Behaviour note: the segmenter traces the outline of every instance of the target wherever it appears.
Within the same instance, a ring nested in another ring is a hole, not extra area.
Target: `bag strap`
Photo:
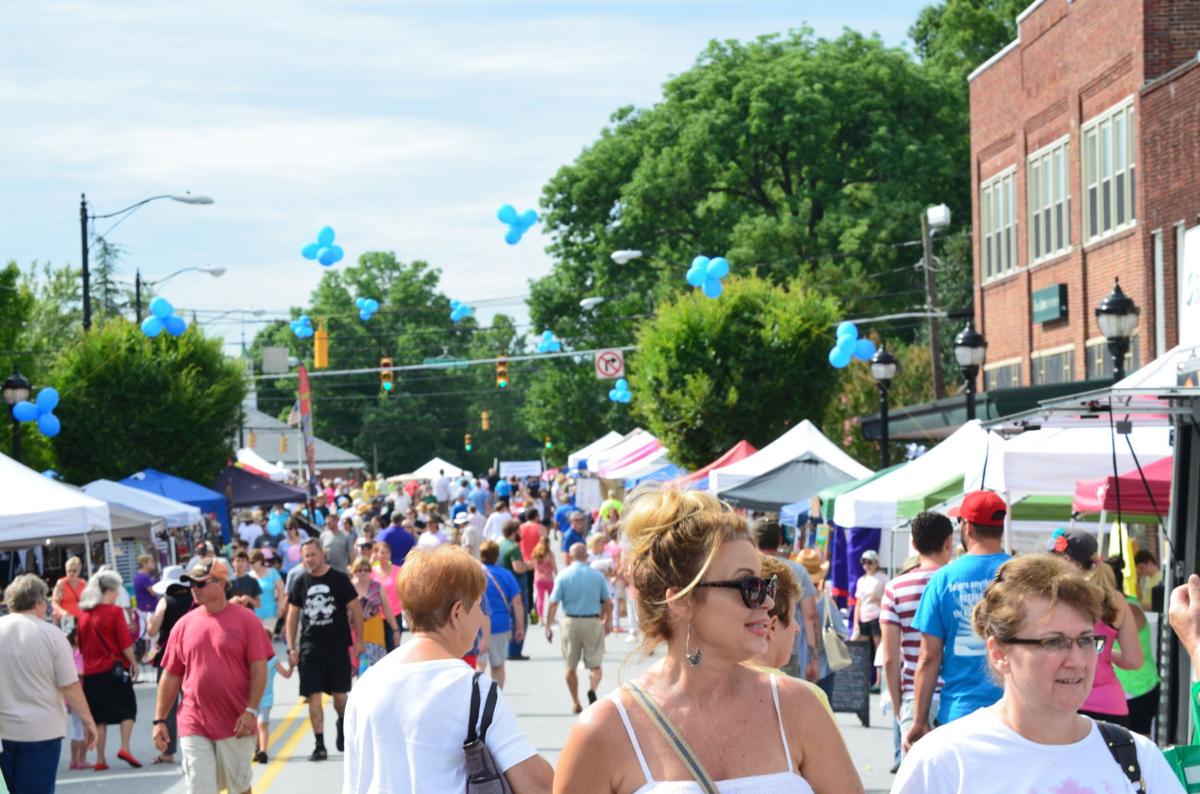
[[[468,729],[468,733],[465,741],[464,746],[474,743],[478,738],[476,731],[476,726],[479,715],[480,702],[481,698],[478,683],[482,673],[476,671],[473,676]]]
[[[681,761],[699,784],[704,794],[719,794],[718,788],[701,764],[696,754],[672,723],[644,689],[634,682],[630,682],[625,686],[649,717],[651,721],[671,746]]]
[[[493,680],[485,703],[479,731],[479,740],[483,742],[486,738],[486,734],[492,722],[498,698],[498,688],[497,683]]]
[[[824,608],[824,613],[823,628],[832,628],[832,611],[834,605],[830,590],[826,587],[823,592]]]
[[[1136,747],[1131,734],[1128,730],[1115,724],[1098,720],[1094,721],[1100,731],[1112,756],[1128,779],[1140,794],[1145,794],[1146,790],[1137,756]]]

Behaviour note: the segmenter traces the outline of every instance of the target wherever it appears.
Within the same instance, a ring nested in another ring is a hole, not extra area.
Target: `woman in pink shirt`
[[[389,544],[383,541],[377,541],[372,548],[372,563],[373,571],[370,577],[380,584],[381,590],[400,628],[396,633],[395,642],[391,632],[385,632],[386,649],[389,653],[398,643],[398,638],[403,629],[403,623],[401,622],[402,606],[398,593],[397,584],[400,568],[391,563],[391,548]]]
[[[548,539],[543,538],[536,544],[531,555],[531,559],[534,575],[534,589],[537,615],[545,616],[545,600],[552,591],[557,568],[553,553],[550,548]]]

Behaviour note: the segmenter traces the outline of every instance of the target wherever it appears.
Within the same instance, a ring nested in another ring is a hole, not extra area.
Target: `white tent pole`
[[[91,545],[89,533],[85,530],[84,535],[84,545],[86,570],[89,578],[92,572]]]
[[[1097,540],[1097,548],[1102,552],[1105,535],[1105,531],[1107,511],[1102,505],[1099,522]]]
[[[1006,552],[1011,556],[1013,552],[1013,539],[1012,518],[1013,502],[1011,492],[1006,491],[1004,497],[1005,503],[1009,506],[1005,513],[1004,526],[1004,547]]]

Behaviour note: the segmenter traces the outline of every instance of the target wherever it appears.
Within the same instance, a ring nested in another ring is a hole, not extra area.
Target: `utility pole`
[[[937,311],[937,297],[933,266],[932,235],[927,211],[922,211],[921,222],[923,252],[924,282],[926,297],[926,309],[931,315]],[[939,319],[932,315],[929,319],[930,327],[930,339],[931,369],[935,400],[945,397],[945,390],[940,351]]]
[[[89,256],[88,225],[88,208],[85,194],[81,194],[80,215],[82,250],[81,260],[82,274],[82,325],[85,332],[90,330],[91,324],[90,289]]]

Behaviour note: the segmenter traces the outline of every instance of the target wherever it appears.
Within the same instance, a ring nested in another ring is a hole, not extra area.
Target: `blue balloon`
[[[852,357],[852,353],[839,347],[834,347],[830,352],[828,358],[831,365],[835,368],[839,369],[844,368],[849,365]]]
[[[837,339],[835,346],[839,349],[846,351],[853,355],[858,340],[855,338],[847,336],[842,336]]]
[[[518,219],[518,215],[514,207],[510,204],[504,204],[497,210],[497,218],[503,223],[510,225],[517,223]]]
[[[334,264],[343,259],[344,253],[343,249],[339,246],[335,245],[331,245],[328,249],[332,258]]]
[[[523,234],[523,230],[517,226],[511,226],[505,235],[505,242],[510,245],[515,245],[519,243]]]
[[[44,413],[38,417],[37,422],[39,429],[45,437],[52,438],[58,435],[61,429],[61,425],[59,419],[51,413]]]
[[[517,223],[527,229],[537,223],[538,219],[538,213],[531,209],[522,213],[518,218]]]
[[[857,340],[854,349],[854,357],[861,361],[869,361],[874,355],[876,351],[876,347],[873,341],[867,338],[861,338]]]
[[[59,394],[53,387],[47,387],[40,390],[35,401],[35,405],[40,413],[49,413],[59,404]]]
[[[845,321],[838,325],[836,335],[839,340],[844,337],[849,337],[853,339],[858,339],[858,330],[854,323]]]
[[[297,319],[301,324],[307,326],[311,325],[311,320],[308,315],[303,314]]]
[[[709,298],[718,298],[723,292],[723,284],[719,279],[715,278],[706,279],[702,290],[704,295]]]
[[[707,276],[711,279],[721,279],[728,275],[730,268],[728,261],[723,257],[716,257],[709,262],[707,268]]]
[[[316,241],[319,247],[326,248],[332,245],[335,238],[335,231],[330,227],[325,225],[318,233]]]
[[[617,380],[615,385],[618,390],[623,391],[628,391],[628,383],[626,379],[622,378]]]
[[[318,260],[320,264],[327,267],[333,265],[336,261],[335,255],[331,248],[322,248],[318,255]]]
[[[373,313],[377,311],[379,307],[378,301],[374,299],[369,298],[365,300],[366,305],[365,307],[369,312]]]
[[[174,337],[180,337],[186,330],[186,321],[182,318],[176,315],[170,315],[163,320],[164,327],[168,334]]]
[[[273,516],[269,519],[267,529],[269,534],[276,536],[282,535],[286,530],[284,520],[279,516]]]
[[[372,314],[365,310],[361,310],[359,313],[360,320],[365,322],[371,320]]]
[[[160,296],[152,300],[149,307],[152,315],[160,319],[163,319],[172,314],[174,309],[170,302]]]
[[[15,404],[12,409],[12,415],[17,421],[24,422],[35,421],[38,417],[39,413],[37,407],[33,402],[26,401],[22,401]]]
[[[304,258],[311,260],[315,260],[317,257],[321,247],[319,243],[315,242],[310,242],[302,248],[301,253]]]
[[[159,318],[155,316],[150,316],[141,322],[141,329],[146,336],[153,338],[161,334],[164,329],[163,321]]]

